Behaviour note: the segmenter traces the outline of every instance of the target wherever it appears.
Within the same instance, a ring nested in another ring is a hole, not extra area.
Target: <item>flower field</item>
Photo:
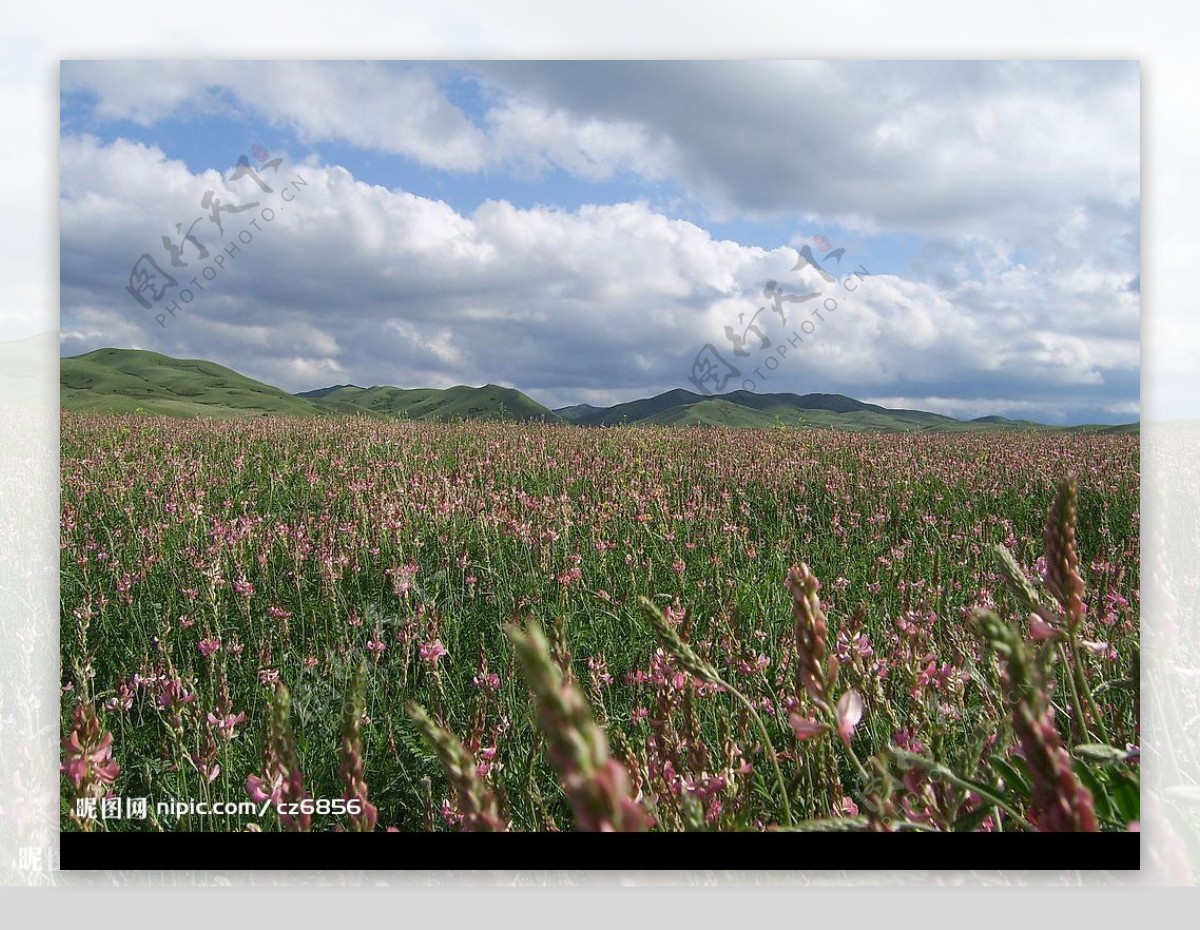
[[[390,422],[365,419],[192,421],[63,413],[61,456],[62,828],[69,830],[981,830],[1125,830],[1138,819],[1139,451],[1137,435],[1038,432],[903,434]],[[148,797],[145,819],[84,817],[79,800]],[[199,800],[265,804],[262,810],[161,816],[154,803]]]

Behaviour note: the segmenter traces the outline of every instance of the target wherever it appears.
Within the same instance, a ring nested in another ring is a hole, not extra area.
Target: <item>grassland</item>
[[[589,430],[561,424],[437,423],[365,417],[196,420],[65,412],[62,439],[62,589],[64,829],[320,829],[393,826],[404,830],[625,828],[754,830],[775,827],[962,830],[1123,829],[1137,816],[1137,705],[1139,462],[1136,436],[1036,432],[888,433],[635,427]],[[73,816],[75,799],[109,791],[156,800],[341,798],[369,801],[373,817],[246,815],[100,823]],[[1026,582],[1007,583],[995,547],[1006,548]],[[1077,476],[1077,497],[1059,488],[1066,474]]]

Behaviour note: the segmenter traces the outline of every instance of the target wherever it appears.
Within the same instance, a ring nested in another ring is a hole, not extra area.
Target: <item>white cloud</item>
[[[485,137],[439,90],[434,76],[423,70],[369,62],[245,62],[197,61],[189,62],[64,62],[62,70],[63,91],[89,91],[96,95],[95,115],[109,120],[128,119],[147,127],[173,114],[248,111],[295,130],[302,142],[341,141],[366,149],[404,155],[434,167],[451,170],[478,170],[486,164]]]
[[[497,62],[472,66],[498,86],[572,120],[575,130],[595,119],[643,127],[642,156],[624,155],[632,167],[646,161],[716,208],[734,215],[806,213],[868,232],[894,230],[1047,244],[1058,229],[1059,217],[1092,203],[1123,210],[1136,219],[1139,190],[1139,84],[1137,63],[1103,62],[578,62],[563,66],[538,62]]]
[[[64,352],[71,354],[110,344],[142,346],[177,355],[208,357],[292,391],[336,381],[423,386],[493,382],[514,384],[550,405],[623,400],[685,385],[694,354],[710,341],[732,359],[723,329],[764,304],[763,283],[771,277],[793,292],[824,285],[811,272],[793,273],[797,253],[791,247],[768,250],[715,239],[701,227],[657,213],[644,202],[520,209],[505,201],[487,201],[467,216],[440,202],[362,182],[340,167],[285,165],[266,204],[277,210],[184,311],[161,327],[124,290],[131,263],[145,250],[167,259],[157,240],[176,223],[200,215],[199,195],[210,188],[234,202],[250,193],[212,172],[195,175],[153,147],[67,136],[62,140],[62,276]],[[987,249],[968,254],[987,276],[933,282],[872,275],[759,385],[757,390],[834,391],[855,394],[961,398],[965,403],[1083,415],[1136,398],[1138,352],[1137,295],[1118,287],[1121,277],[1095,268],[1048,276]],[[232,216],[223,242],[207,219],[200,225],[212,257],[246,224]],[[286,205],[274,197],[297,176],[305,182]],[[790,309],[792,328],[810,311],[801,304]],[[787,336],[769,312],[775,343]]]
[[[1139,197],[1140,86],[1135,62],[611,62],[582,61],[395,64],[328,62],[65,63],[63,89],[92,91],[97,115],[151,123],[170,114],[240,108],[296,130],[302,141],[343,141],[370,150],[399,154],[440,170],[480,172],[506,168],[525,175],[555,168],[594,182],[627,171],[647,181],[670,180],[716,215],[805,214],[865,232],[893,231],[1003,240],[1042,250],[1056,244],[1074,251],[1094,247],[1107,226],[1135,228]],[[470,115],[448,97],[442,86],[450,76],[475,80],[482,111]]]
[[[510,100],[488,112],[487,119],[491,136],[493,161],[514,164],[518,170],[535,175],[555,166],[587,180],[604,180],[621,171],[628,171],[650,180],[664,179],[678,159],[671,142],[636,122],[606,120],[594,117],[577,118],[563,110],[553,111],[534,103]]]

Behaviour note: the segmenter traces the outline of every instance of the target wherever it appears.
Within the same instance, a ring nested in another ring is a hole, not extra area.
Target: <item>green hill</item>
[[[745,408],[725,400],[710,399],[694,404],[681,405],[660,411],[638,422],[648,424],[671,426],[720,426],[732,428],[773,428],[779,425],[762,412]]]
[[[181,417],[230,417],[268,415],[301,417],[355,415],[430,421],[483,420],[567,422],[583,426],[639,424],[767,429],[835,429],[853,431],[988,431],[1064,429],[991,415],[967,421],[919,410],[890,409],[837,394],[753,393],[739,390],[711,397],[680,389],[606,408],[583,404],[550,410],[515,389],[489,384],[479,388],[460,385],[445,389],[405,389],[389,386],[334,385],[293,395],[208,361],[177,359],[149,351],[107,348],[60,360],[61,407],[74,410],[120,413],[139,411]],[[1091,432],[1138,433],[1139,423],[1119,425],[1082,425],[1066,429]]]
[[[342,386],[326,391],[316,399],[317,404],[338,406],[372,413],[417,420],[446,421],[467,419],[562,422],[560,417],[515,389],[489,384],[482,387],[457,386],[446,389],[404,389],[388,386],[377,386],[365,389],[352,386]]]
[[[604,408],[585,407],[563,408],[559,411],[571,421],[584,426],[603,426],[623,424],[642,424],[752,428],[831,429],[862,432],[893,432],[926,431],[964,432],[1061,429],[1023,420],[1019,421],[994,416],[968,421],[920,410],[886,408],[837,394],[756,393],[739,390],[719,395],[707,396],[676,388],[656,396]],[[1113,432],[1138,432],[1138,423],[1119,426],[1081,426],[1068,429]]]
[[[587,426],[608,426],[647,421],[654,416],[678,407],[688,406],[709,400],[707,396],[681,389],[675,389],[653,397],[617,405],[607,408],[599,408],[574,418],[574,422]]]
[[[208,361],[179,359],[144,350],[104,348],[83,355],[60,359],[61,406],[67,409],[112,413],[143,412],[180,417],[240,417],[266,414],[299,417],[330,415],[329,409]]]
[[[150,351],[108,348],[60,360],[61,405],[66,409],[118,413],[141,411],[179,417],[208,416],[219,417],[269,415],[305,417],[351,414],[445,421],[463,419],[514,420],[540,420],[562,422],[555,414],[518,391],[493,385],[476,388],[460,386],[443,390],[384,387],[363,388],[352,385],[340,385],[293,395],[208,361],[178,359]]]
[[[364,390],[356,385],[335,385],[303,392],[299,392],[294,396],[310,399],[324,398],[333,393],[345,389]]]
[[[745,407],[725,398],[710,398],[695,404],[677,406],[655,414],[639,422],[648,424],[690,426],[699,425],[765,429],[833,429],[855,432],[891,432],[933,430],[966,430],[967,425],[953,419],[915,411],[892,411],[867,405],[860,409],[839,412],[826,409],[797,408],[785,403],[777,403],[756,408]]]
[[[952,418],[922,411],[889,409],[836,394],[815,394],[799,395],[787,393],[759,394],[740,390],[710,397],[677,388],[656,396],[604,409],[596,409],[571,418],[581,425],[614,425],[622,423],[648,423],[664,425],[718,425],[739,428],[813,428],[861,431],[901,431],[935,429],[966,429],[968,425]]]
[[[553,412],[563,419],[569,422],[576,422],[590,415],[600,412],[604,409],[588,404],[578,404],[554,409]]]

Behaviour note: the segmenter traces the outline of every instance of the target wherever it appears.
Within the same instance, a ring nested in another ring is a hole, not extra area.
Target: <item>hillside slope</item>
[[[67,409],[108,413],[145,412],[180,417],[243,417],[263,414],[302,417],[330,415],[329,409],[211,362],[201,360],[179,359],[144,350],[104,348],[82,355],[60,359],[61,406]]]

